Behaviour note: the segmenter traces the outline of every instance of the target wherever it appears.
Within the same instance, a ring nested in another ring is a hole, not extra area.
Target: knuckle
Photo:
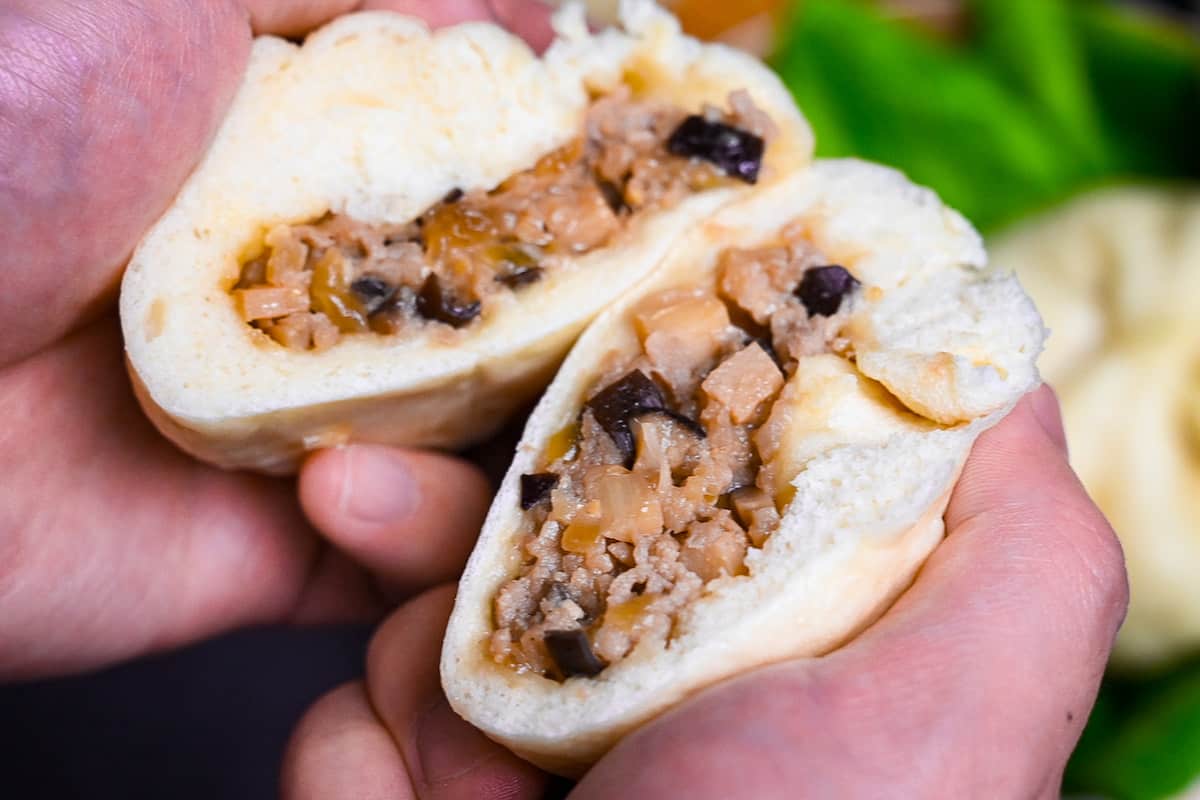
[[[1130,589],[1123,548],[1117,535],[1108,522],[1101,517],[1098,534],[1098,553],[1095,560],[1094,571],[1098,588],[1101,592],[1109,609],[1122,620],[1129,602]]]
[[[1076,530],[1073,545],[1075,555],[1077,579],[1087,600],[1086,607],[1104,626],[1111,639],[1123,621],[1129,603],[1130,591],[1123,548],[1117,535],[1104,516],[1089,501],[1089,506],[1074,520],[1069,522]]]

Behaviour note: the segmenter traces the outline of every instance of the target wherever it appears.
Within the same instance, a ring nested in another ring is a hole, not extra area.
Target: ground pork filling
[[[521,476],[521,505],[524,510],[520,574],[502,586],[492,603],[495,629],[489,641],[490,657],[521,672],[532,671],[556,680],[597,674],[626,655],[645,637],[667,642],[678,614],[716,578],[743,575],[747,549],[761,546],[778,526],[792,476],[773,475],[769,463],[782,434],[771,416],[772,406],[801,357],[831,352],[849,356],[849,343],[840,335],[860,286],[845,268],[831,263],[806,242],[801,224],[792,224],[774,246],[723,252],[714,288],[664,291],[640,303],[632,312],[641,351],[613,357],[587,395],[577,422],[552,437],[536,472]]]
[[[561,267],[564,261],[608,245],[642,212],[669,208],[693,193],[720,186],[757,182],[765,145],[775,134],[773,123],[744,90],[730,94],[728,110],[708,106],[695,115],[666,102],[634,99],[624,90],[596,100],[589,110],[581,136],[490,191],[453,191],[413,222],[390,225],[369,224],[332,213],[305,225],[278,225],[267,232],[261,253],[244,262],[232,292],[243,319],[286,347],[297,350],[323,350],[337,343],[342,335],[367,332],[394,334],[433,324],[449,330],[467,327],[487,311],[488,302],[500,292],[517,291]]]

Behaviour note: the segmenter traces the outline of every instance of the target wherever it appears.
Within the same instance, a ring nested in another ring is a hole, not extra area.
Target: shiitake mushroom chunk
[[[384,308],[396,293],[397,288],[380,278],[368,275],[355,280],[349,288],[361,301],[368,316],[373,315]]]
[[[593,677],[601,672],[607,665],[595,655],[585,630],[579,629],[573,630],[551,630],[546,632],[544,639],[547,650],[561,673],[566,678],[578,676]]]
[[[480,301],[462,302],[451,293],[444,290],[436,274],[430,274],[417,296],[416,307],[419,314],[426,318],[447,324],[455,328],[462,328],[478,317],[481,311]]]
[[[627,465],[632,465],[635,455],[635,439],[629,423],[636,416],[653,412],[663,412],[668,410],[666,400],[660,387],[640,370],[633,370],[595,395],[585,405],[591,410],[597,422],[611,438]]]
[[[841,265],[828,265],[807,269],[794,293],[802,302],[810,316],[831,316],[837,313],[845,296],[855,290],[861,284]]]
[[[670,408],[660,387],[640,370],[635,369],[599,392],[586,403],[598,423],[610,437],[616,446],[627,468],[631,468],[636,458],[636,445],[630,422],[636,417],[654,413],[664,414],[694,434],[703,438],[706,434],[704,428],[697,422]]]
[[[559,476],[553,473],[534,473],[520,475],[520,507],[524,510],[528,510],[549,499],[551,491],[558,484]]]
[[[689,115],[673,132],[667,142],[667,150],[674,155],[698,158],[712,163],[729,176],[750,184],[756,184],[761,169],[765,145],[762,137],[719,121],[709,120],[704,115]]]

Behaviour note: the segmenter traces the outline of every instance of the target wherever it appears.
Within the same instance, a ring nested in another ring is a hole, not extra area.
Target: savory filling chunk
[[[323,350],[338,342],[341,335],[368,332],[392,334],[431,324],[463,329],[482,315],[491,297],[535,283],[566,260],[608,245],[643,211],[669,208],[693,193],[739,181],[754,184],[758,178],[766,143],[775,134],[772,122],[744,90],[730,94],[728,111],[709,106],[694,115],[663,101],[633,99],[627,90],[598,99],[590,107],[581,136],[490,191],[453,191],[414,221],[402,224],[370,224],[333,213],[307,224],[279,225],[267,232],[261,253],[243,263],[232,292],[243,319],[289,349]]]
[[[552,437],[536,472],[522,476],[520,504],[524,510],[519,574],[500,588],[493,602],[494,630],[489,643],[491,658],[519,671],[532,671],[556,680],[597,674],[629,653],[645,636],[665,642],[680,611],[701,595],[710,580],[744,574],[747,549],[761,546],[778,526],[793,476],[774,475],[769,463],[779,447],[782,426],[772,415],[773,405],[802,357],[830,353],[850,355],[842,331],[859,284],[844,267],[828,263],[804,238],[801,225],[791,225],[773,247],[728,250],[721,255],[715,286],[665,291],[644,300],[632,312],[640,346],[636,353],[614,354],[589,392],[577,422]]]

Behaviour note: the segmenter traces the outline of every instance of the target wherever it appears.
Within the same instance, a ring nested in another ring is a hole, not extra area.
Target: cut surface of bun
[[[541,59],[522,42],[493,24],[470,23],[432,32],[420,21],[393,13],[365,12],[339,18],[298,45],[266,36],[255,41],[247,74],[214,144],[175,202],[140,244],[123,279],[121,313],[129,366],[139,398],[160,429],[193,455],[222,466],[289,473],[306,450],[351,441],[457,448],[489,435],[546,384],[563,352],[594,315],[653,270],[675,238],[720,206],[753,189],[748,186],[721,187],[694,194],[669,209],[647,211],[608,245],[573,259],[548,279],[499,298],[474,325],[450,338],[429,330],[403,335],[348,335],[328,350],[299,352],[284,348],[242,320],[230,295],[242,259],[273,225],[305,223],[335,212],[369,224],[408,223],[453,190],[489,190],[578,136],[591,98],[627,87],[640,97],[660,99],[698,113],[705,103],[723,107],[732,91],[745,90],[781,132],[767,150],[760,186],[808,163],[812,146],[810,130],[783,86],[762,63],[726,47],[701,44],[682,35],[675,20],[650,2],[627,3],[623,28],[589,34],[579,8],[559,12],[559,39]]]
[[[490,736],[547,770],[578,775],[624,734],[710,683],[771,661],[827,653],[869,624],[904,590],[943,534],[942,514],[973,441],[1040,381],[1034,365],[1046,333],[1031,302],[1011,274],[988,268],[978,235],[960,216],[894,171],[852,160],[822,162],[717,214],[678,243],[671,257],[639,293],[710,282],[721,252],[769,243],[788,225],[802,225],[809,242],[861,281],[861,294],[844,326],[850,354],[802,357],[783,394],[796,404],[793,434],[782,443],[794,466],[793,492],[777,530],[745,556],[745,574],[710,580],[700,598],[678,616],[666,640],[645,638],[631,653],[593,677],[569,677],[563,682],[492,659],[487,640],[495,629],[493,600],[521,563],[520,475],[537,472],[551,437],[575,420],[611,353],[637,345],[631,317],[635,296],[602,315],[578,342],[529,421],[523,440],[462,579],[443,649],[442,680],[452,707]]]

